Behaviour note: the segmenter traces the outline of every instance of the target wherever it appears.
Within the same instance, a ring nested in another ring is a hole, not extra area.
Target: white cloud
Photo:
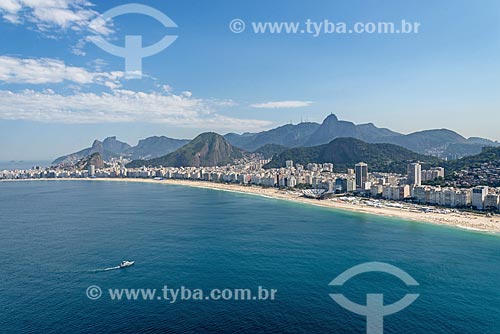
[[[110,35],[113,31],[110,22],[106,22],[99,18],[99,13],[91,8],[95,5],[86,0],[1,0],[0,5],[0,16],[9,23],[19,24],[27,22],[32,24],[40,31],[44,32],[50,30],[57,29],[61,30],[86,31],[102,35]]]
[[[160,93],[149,93],[126,90],[115,90],[112,94],[104,93],[97,94],[76,92],[72,95],[61,95],[51,91],[39,92],[29,90],[14,92],[2,90],[0,94],[0,119],[9,120],[25,120],[50,123],[93,123],[140,122],[161,123],[179,127],[217,130],[246,131],[258,131],[267,128],[271,123],[267,121],[235,118],[219,114],[214,109],[220,105],[224,106],[227,101],[208,100],[188,97],[184,94],[178,95],[164,95]]]
[[[92,72],[80,67],[68,66],[64,62],[59,60],[46,58],[36,59],[27,59],[4,56],[0,56],[0,81],[5,83],[28,84],[38,84],[59,83],[67,81],[79,84],[99,84],[104,85],[113,89],[120,87],[120,79],[124,78],[124,73],[119,71],[113,72]]]
[[[157,92],[149,93],[121,89],[121,81],[126,79],[125,73],[118,71],[107,72],[99,71],[100,67],[106,64],[102,61],[96,61],[92,64],[96,71],[67,65],[62,61],[48,58],[34,59],[26,59],[0,55],[0,83],[41,85],[40,91],[26,90],[20,92],[0,91],[0,119],[13,119],[63,123],[95,123],[118,122],[158,122],[187,127],[202,127],[249,131],[262,129],[271,122],[255,120],[243,120],[221,115],[213,110],[237,105],[232,100],[214,99],[205,100],[194,98],[192,92],[184,91],[175,96],[172,86],[156,84],[162,93]],[[74,91],[72,95],[60,95],[45,85],[63,83]],[[85,85],[98,85],[109,88],[112,93],[84,93]]]
[[[173,87],[167,84],[165,85],[159,85],[157,86],[161,87],[163,91],[169,94],[171,94],[173,91]]]
[[[71,47],[71,51],[74,55],[81,56],[86,56],[86,52],[84,50],[87,43],[87,37],[83,38],[80,38],[76,43],[76,44]]]
[[[2,0],[2,2],[0,2],[0,10],[4,11],[8,13],[15,14],[22,8],[22,5],[16,0]]]
[[[257,108],[271,109],[288,108],[294,108],[307,107],[313,104],[313,102],[311,101],[274,101],[276,102],[271,102],[259,103],[250,105],[250,107]]]

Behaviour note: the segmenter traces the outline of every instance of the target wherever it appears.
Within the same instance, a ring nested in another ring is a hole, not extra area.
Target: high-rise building
[[[368,166],[365,162],[361,162],[355,165],[356,189],[358,190],[362,190],[364,188],[364,184],[368,181]]]
[[[345,179],[337,178],[335,181],[335,191],[338,192],[343,192],[347,191],[347,179]]]
[[[471,205],[471,193],[470,189],[464,189],[456,192],[455,199],[455,207],[466,207]]]
[[[477,187],[473,188],[472,193],[472,205],[475,209],[479,210],[483,210],[484,208],[484,202],[487,195],[489,191],[489,189],[490,188],[481,186],[482,187]]]
[[[409,185],[406,185],[402,186],[385,186],[383,187],[382,196],[383,198],[398,201],[404,200],[404,199],[409,197],[410,195],[410,189]]]
[[[376,197],[382,195],[384,187],[382,186],[384,185],[372,185],[370,191],[371,189],[371,195],[372,197]]]
[[[88,168],[88,176],[90,177],[94,177],[95,175],[95,166],[93,165],[89,165]]]
[[[499,195],[497,194],[487,194],[484,201],[484,208],[485,210],[496,211],[498,210],[499,202]]]
[[[411,186],[421,186],[422,182],[422,172],[420,163],[411,163],[407,165],[408,184]]]
[[[354,192],[356,189],[356,181],[352,179],[348,179],[346,182],[346,191],[349,192]]]
[[[437,177],[436,178],[440,177],[443,178],[445,177],[445,169],[442,167],[438,167],[431,169],[433,170],[437,173]]]

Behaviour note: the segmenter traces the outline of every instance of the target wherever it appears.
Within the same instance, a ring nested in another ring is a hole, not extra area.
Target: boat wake
[[[103,272],[108,271],[121,269],[129,267],[134,265],[135,262],[133,261],[123,261],[117,266],[106,268],[93,270],[92,272]]]
[[[120,269],[120,266],[114,266],[116,267],[112,267],[100,269],[93,270],[93,272],[101,272],[115,270]]]

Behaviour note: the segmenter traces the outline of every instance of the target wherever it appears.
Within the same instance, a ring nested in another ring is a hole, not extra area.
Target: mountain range
[[[52,164],[57,165],[71,165],[75,164],[81,160],[95,153],[99,153],[103,160],[107,161],[113,158],[119,157],[119,155],[125,151],[130,148],[130,145],[116,140],[116,137],[107,137],[104,141],[94,140],[92,146],[71,154],[59,157],[52,162]]]
[[[350,137],[358,139],[368,143],[386,143],[398,145],[421,154],[432,155],[448,159],[454,159],[469,155],[479,154],[484,146],[500,146],[500,143],[482,138],[473,137],[468,139],[453,131],[446,129],[425,130],[405,135],[385,128],[380,128],[371,123],[357,125],[351,122],[339,120],[336,115],[330,113],[321,124],[308,122],[295,125],[289,124],[267,131],[256,133],[246,133],[239,135],[232,132],[224,136],[230,143],[245,150],[252,151],[266,144],[274,144],[283,145],[291,148],[298,147],[308,147],[326,144],[337,138]]]
[[[126,143],[117,140],[116,137],[108,137],[102,142],[96,139],[90,147],[68,155],[62,156],[54,160],[51,164],[58,165],[63,165],[74,164],[78,161],[94,153],[100,153],[101,157],[106,161],[120,156],[134,160],[139,159],[153,159],[170,153],[175,151],[186,144],[190,142],[189,140],[175,139],[163,136],[153,136],[139,141],[137,145],[133,147]]]
[[[356,124],[338,119],[334,114],[329,114],[321,124],[310,122],[305,122],[294,125],[288,124],[269,130],[257,133],[245,133],[241,134],[231,133],[224,135],[225,142],[233,147],[249,152],[260,152],[267,158],[283,152],[288,148],[311,147],[328,144],[333,140],[339,138],[354,138],[367,143],[377,144],[382,143],[397,145],[423,155],[431,155],[446,159],[454,159],[478,154],[482,152],[483,147],[489,146],[498,147],[500,143],[477,137],[466,138],[455,132],[447,129],[426,130],[407,134],[403,134],[384,128],[380,128],[371,123],[365,124]],[[92,146],[71,154],[60,157],[53,161],[53,165],[66,164],[73,164],[85,157],[97,152],[101,155],[104,161],[120,156],[133,160],[148,160],[163,157],[190,143],[189,140],[171,138],[163,136],[159,137],[154,136],[141,140],[133,147],[126,143],[119,141],[114,137],[108,137],[103,141],[95,140]]]
[[[174,152],[158,158],[147,160],[134,160],[126,166],[129,168],[135,168],[143,166],[147,166],[156,167],[160,166],[179,167],[223,166],[231,163],[235,160],[243,157],[243,152],[237,148],[228,143],[224,137],[218,134],[209,132],[201,134],[191,141]]]

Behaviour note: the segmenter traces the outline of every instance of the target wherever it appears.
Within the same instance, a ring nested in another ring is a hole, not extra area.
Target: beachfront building
[[[473,188],[472,193],[472,207],[478,210],[483,210],[484,208],[484,203],[487,193],[488,195],[489,187],[480,186],[478,187]]]
[[[383,197],[385,199],[391,199],[395,196],[393,196],[393,191],[397,191],[394,189],[398,188],[395,186],[385,186],[383,190],[382,198]]]
[[[429,187],[421,186],[417,186],[412,188],[412,196],[415,200],[416,202],[421,203],[428,203],[429,199],[429,198],[430,197],[425,195],[429,194]]]
[[[456,191],[454,207],[468,207],[471,205],[472,197],[472,193],[470,189],[462,189],[464,190],[460,190]]]
[[[89,165],[88,168],[88,176],[91,177],[95,177],[95,166],[93,165]]]
[[[484,202],[484,209],[490,211],[498,211],[499,207],[499,196],[500,195],[491,193],[491,194],[486,195]]]
[[[442,206],[451,207],[467,207],[471,205],[471,197],[472,192],[468,189],[444,188],[424,186],[413,187],[412,196],[415,202],[422,204],[438,205]]]
[[[346,191],[349,192],[354,192],[356,189],[356,183],[354,179],[347,179],[346,182]]]
[[[361,162],[355,165],[355,170],[356,190],[359,191],[364,191],[365,189],[365,185],[368,181],[368,166],[365,162]]]
[[[448,207],[454,207],[455,205],[455,199],[456,193],[454,189],[452,188],[444,188],[441,193],[441,196],[440,205]]]
[[[370,190],[372,198],[373,197],[378,197],[382,195],[383,193],[383,189],[384,189],[383,185],[377,184],[379,185],[372,185]]]
[[[248,174],[239,174],[238,177],[238,183],[242,184],[246,184],[250,183],[251,179],[251,176]]]
[[[85,178],[93,175],[100,178],[114,177],[145,178],[160,178],[186,180],[201,180],[211,182],[247,184],[266,187],[296,188],[297,186],[310,187],[331,192],[344,193],[362,192],[364,196],[380,197],[396,201],[411,200],[416,203],[449,207],[468,208],[473,207],[482,210],[497,210],[500,204],[500,189],[492,189],[487,187],[465,188],[430,186],[419,186],[418,171],[419,167],[416,163],[408,165],[408,175],[376,172],[368,173],[368,167],[366,163],[356,164],[355,169],[345,173],[333,173],[333,164],[329,163],[318,164],[314,163],[307,164],[306,168],[298,163],[294,169],[292,160],[287,163],[287,168],[263,169],[262,164],[252,160],[233,165],[202,167],[144,167],[128,169],[119,164],[113,164],[104,168],[87,168],[83,170],[64,167],[15,171],[0,171],[0,179],[75,178]],[[444,168],[435,168],[428,171],[421,171],[422,176],[421,180],[426,178],[423,173],[429,172],[432,178],[444,175]]]
[[[334,187],[336,192],[345,193],[354,192],[356,189],[356,185],[355,180],[346,178],[337,178],[335,181],[335,187]]]
[[[383,187],[382,197],[389,200],[400,201],[410,197],[410,189],[409,185],[405,185],[403,186],[387,186]]]

